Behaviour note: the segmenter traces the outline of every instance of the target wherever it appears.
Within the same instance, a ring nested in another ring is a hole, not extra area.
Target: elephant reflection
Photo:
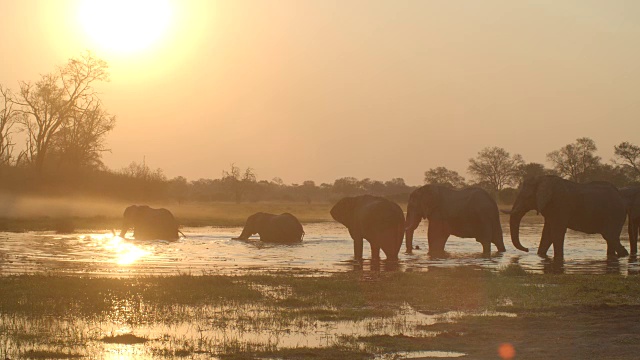
[[[134,229],[133,235],[136,240],[150,240],[154,239],[171,241],[178,240],[179,236],[178,223],[170,211],[163,208],[155,209],[145,205],[133,205],[126,208],[123,215],[123,225],[120,233],[120,237],[124,237],[127,232],[130,228]]]
[[[621,188],[620,192],[626,202],[627,206],[628,226],[628,230],[631,254],[637,254],[638,233],[640,225],[640,186],[636,186],[634,187],[629,187]]]
[[[284,243],[290,243],[302,241],[304,234],[303,227],[296,217],[289,213],[285,213],[278,215],[263,212],[259,212],[252,215],[248,218],[241,234],[236,239],[246,240],[253,234],[259,234],[261,241],[265,242]]]
[[[363,195],[354,197],[346,197],[337,202],[330,211],[333,218],[347,227],[354,242],[354,256],[356,260],[362,260],[363,250],[363,240],[366,239],[371,244],[372,259],[376,260],[380,259],[380,249],[384,252],[387,259],[397,260],[404,236],[404,213],[398,204],[384,198],[368,195]]]
[[[544,218],[544,224],[538,252],[539,256],[545,256],[550,246],[554,247],[554,258],[563,259],[563,247],[566,230],[570,229],[590,234],[601,234],[607,243],[607,256],[626,256],[629,252],[620,244],[620,234],[625,221],[626,213],[625,201],[616,188],[608,182],[599,181],[582,184],[563,179],[557,176],[545,175],[525,180],[510,212],[510,224],[512,241],[515,247],[523,251],[529,251],[519,241],[519,228],[521,220],[528,211],[535,210],[542,214]]]

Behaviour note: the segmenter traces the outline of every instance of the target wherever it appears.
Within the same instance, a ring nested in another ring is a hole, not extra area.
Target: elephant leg
[[[363,238],[359,236],[358,237],[354,237],[354,256],[355,260],[360,261],[362,260],[363,256]]]
[[[491,252],[491,244],[492,243],[484,241],[486,242],[481,242],[483,249],[483,256],[490,256]]]
[[[446,223],[434,221],[430,221],[428,229],[428,239],[429,249],[428,253],[431,255],[440,255],[444,254],[444,250],[445,246],[447,240],[450,235],[449,229]]]
[[[628,230],[630,246],[631,254],[635,255],[637,253],[638,231],[638,223],[639,219],[634,219],[629,216],[628,223]]]
[[[622,244],[621,244],[619,236],[612,235],[603,236],[607,243],[607,257],[627,256],[630,254]]]
[[[542,235],[540,240],[540,244],[537,253],[539,256],[546,257],[547,252],[551,245],[552,245],[551,226],[548,222],[545,221],[543,228]]]
[[[567,227],[568,220],[564,219],[555,219],[547,220],[545,219],[542,236],[538,250],[538,255],[545,257],[550,246],[553,245],[554,249],[554,259],[563,259],[563,253],[564,239]]]
[[[492,228],[490,223],[485,223],[479,222],[476,228],[480,231],[480,236],[476,237],[476,241],[482,244],[483,250],[483,256],[490,256],[491,252],[491,247],[493,235]]]
[[[370,241],[371,250],[372,256],[372,260],[379,261],[380,259],[380,246],[378,241]]]

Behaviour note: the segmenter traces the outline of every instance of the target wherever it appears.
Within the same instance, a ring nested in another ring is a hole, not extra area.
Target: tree
[[[120,173],[128,177],[145,181],[149,182],[154,181],[162,182],[166,181],[166,177],[164,174],[162,169],[158,168],[156,170],[152,170],[146,163],[144,157],[142,163],[131,162],[130,165],[122,169],[121,169]]]
[[[623,142],[618,145],[614,146],[614,153],[617,159],[617,163],[632,174],[635,179],[640,179],[640,147],[635,145],[628,142]]]
[[[346,196],[352,196],[358,194],[362,192],[360,187],[359,181],[354,177],[346,177],[340,178],[335,180],[332,188],[333,192]]]
[[[505,149],[497,147],[489,147],[481,150],[478,154],[476,158],[469,159],[470,164],[468,170],[475,179],[477,183],[486,183],[495,194],[506,186],[518,184],[521,175],[520,170],[524,164],[522,156],[518,154],[511,155]]]
[[[600,157],[595,155],[597,148],[594,141],[589,138],[584,137],[576,140],[576,142],[565,146],[560,149],[547,154],[547,159],[554,165],[554,169],[560,176],[568,178],[569,180],[581,183],[589,180],[589,172],[597,168],[600,164]]]
[[[233,163],[230,166],[230,171],[223,170],[221,181],[233,192],[236,203],[240,203],[244,194],[256,183],[256,176],[252,168],[247,167],[243,173],[240,168]]]
[[[90,52],[85,52],[77,59],[70,59],[66,65],[49,74],[43,75],[40,80],[34,83],[28,82],[20,82],[19,100],[15,102],[20,105],[22,113],[26,115],[22,121],[27,133],[27,143],[26,156],[34,164],[37,171],[41,174],[48,153],[52,148],[55,137],[61,129],[68,125],[71,118],[112,121],[112,117],[101,111],[104,116],[95,117],[99,102],[98,95],[93,86],[96,82],[108,81],[108,66],[105,61],[93,56]]]
[[[461,188],[466,186],[465,180],[457,171],[450,170],[445,167],[436,167],[429,170],[425,172],[424,183],[427,184],[443,185],[452,188]]]
[[[521,177],[522,180],[548,174],[550,170],[545,169],[544,165],[539,163],[532,162],[524,164],[520,169]]]
[[[13,127],[19,120],[22,114],[17,110],[13,99],[13,95],[8,88],[3,88],[0,84],[0,165],[7,165],[11,163],[14,144],[12,141]]]
[[[101,160],[101,153],[109,150],[105,148],[105,136],[115,127],[115,116],[111,116],[102,109],[101,105],[97,100],[82,109],[73,111],[68,122],[53,137],[52,145],[52,150],[57,156],[62,164],[75,169],[82,168],[100,168],[104,166]]]

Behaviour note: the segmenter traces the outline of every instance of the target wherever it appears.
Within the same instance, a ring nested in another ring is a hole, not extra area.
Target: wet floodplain
[[[558,272],[590,274],[619,273],[624,275],[640,273],[640,265],[636,258],[606,259],[606,242],[598,235],[588,235],[568,230],[565,242],[565,260],[563,264],[552,263],[551,258],[539,258],[536,251],[542,229],[541,217],[533,217],[521,225],[521,242],[531,250],[527,253],[515,249],[510,243],[508,224],[504,229],[507,253],[495,253],[489,258],[481,257],[481,246],[473,239],[461,239],[453,236],[447,241],[445,257],[435,258],[427,255],[426,226],[418,227],[414,244],[422,248],[406,255],[403,246],[398,263],[371,263],[369,245],[365,242],[364,263],[354,263],[353,258],[353,243],[346,228],[335,222],[305,223],[306,234],[302,243],[290,245],[261,243],[256,235],[247,241],[231,240],[241,232],[242,227],[195,227],[182,229],[187,237],[175,242],[157,241],[139,241],[114,237],[110,230],[61,235],[49,232],[0,233],[0,274],[28,274],[55,273],[106,276],[172,275],[183,274],[240,274],[291,271],[318,276],[361,269],[372,270],[424,271],[434,267],[472,266],[494,270],[500,269],[510,264],[516,264],[533,273]],[[626,229],[621,242],[628,248]],[[548,255],[554,256],[551,248]]]
[[[176,242],[138,241],[114,237],[109,230],[60,235],[50,232],[1,233],[0,242],[0,358],[91,358],[114,359],[176,358],[265,359],[385,359],[462,357],[473,358],[496,358],[503,348],[531,358],[567,357],[584,358],[600,352],[610,358],[626,358],[640,347],[640,327],[634,320],[640,313],[640,285],[636,280],[636,258],[605,259],[605,242],[599,237],[570,232],[565,243],[565,262],[560,267],[535,255],[542,224],[530,220],[521,226],[522,243],[533,251],[525,254],[512,248],[505,234],[508,252],[483,259],[480,245],[469,239],[451,238],[447,245],[448,257],[433,258],[426,254],[426,229],[422,226],[415,243],[423,248],[410,255],[401,253],[399,263],[371,263],[367,246],[363,264],[352,261],[353,247],[346,229],[333,222],[305,224],[305,241],[292,245],[262,244],[257,238],[246,241],[230,240],[242,231],[240,227],[203,227],[182,229],[187,237]],[[594,346],[604,337],[608,342],[606,347]]]

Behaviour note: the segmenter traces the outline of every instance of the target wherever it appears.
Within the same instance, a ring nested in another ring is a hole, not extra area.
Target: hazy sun
[[[143,51],[160,42],[167,31],[172,19],[172,8],[169,0],[82,0],[79,9],[79,19],[87,35],[99,46],[109,51],[121,53],[131,53]]]

